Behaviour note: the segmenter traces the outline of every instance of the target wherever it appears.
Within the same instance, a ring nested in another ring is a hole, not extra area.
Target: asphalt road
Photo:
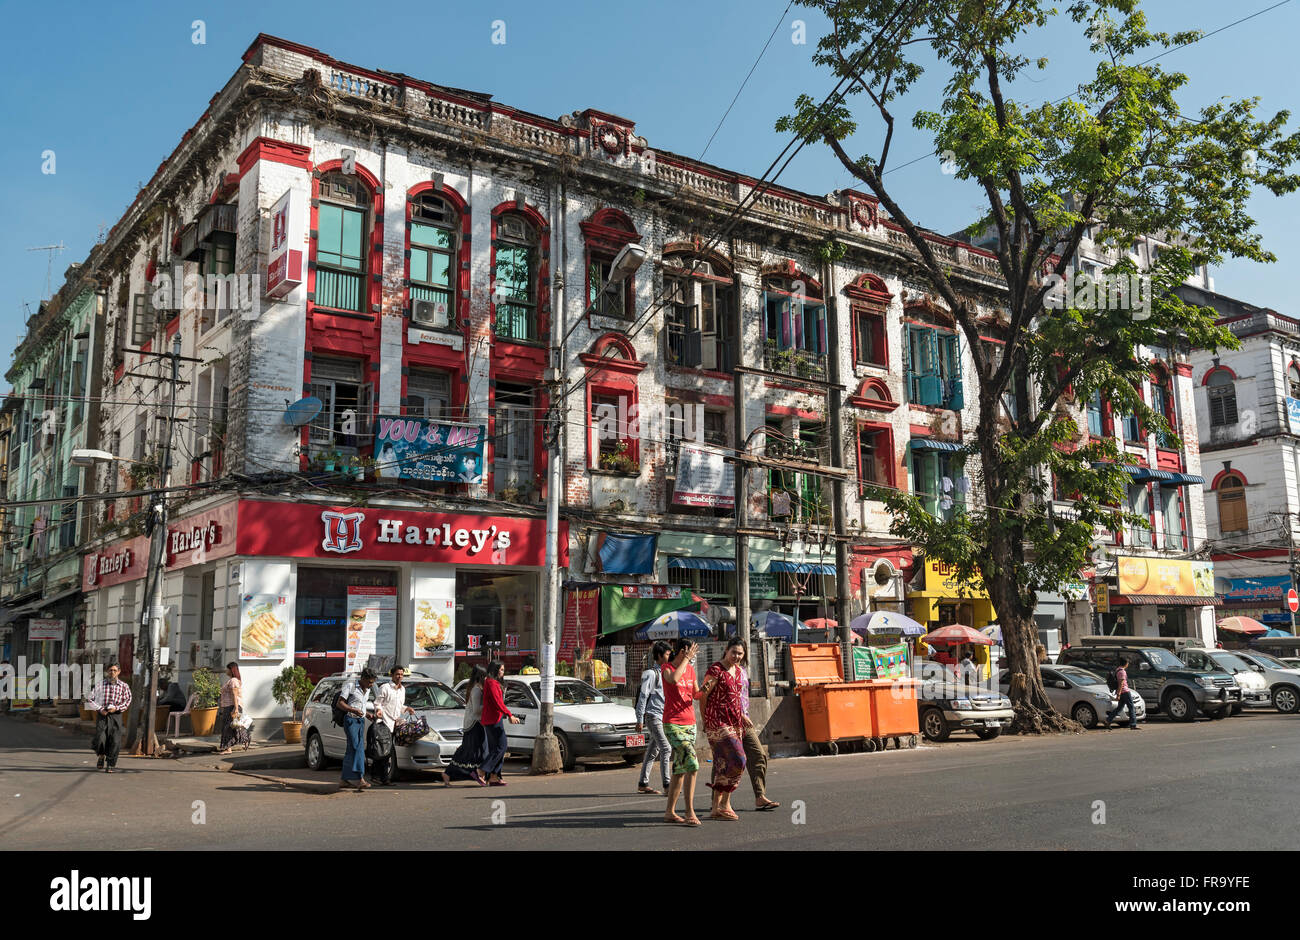
[[[746,780],[732,802],[741,814],[738,823],[707,820],[709,791],[701,785],[694,801],[705,822],[698,830],[662,823],[663,799],[635,794],[635,770],[619,764],[545,779],[507,773],[506,789],[406,781],[393,788],[319,796],[293,792],[251,777],[212,770],[212,759],[159,760],[121,758],[117,775],[96,773],[86,737],[41,724],[0,715],[0,849],[341,849],[353,847],[560,849],[1042,849],[1207,850],[1294,849],[1300,824],[1300,717],[1269,712],[1180,725],[1153,718],[1140,733],[1121,728],[1078,735],[982,742],[970,737],[908,751],[772,760],[768,791],[783,807],[756,814]]]

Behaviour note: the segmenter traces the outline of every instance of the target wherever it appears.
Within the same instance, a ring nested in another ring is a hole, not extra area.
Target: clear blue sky
[[[494,0],[462,4],[371,5],[330,1],[281,2],[83,4],[45,0],[6,6],[0,100],[5,221],[0,238],[0,346],[11,350],[45,290],[47,253],[25,249],[62,242],[68,247],[53,263],[55,289],[67,264],[84,259],[102,225],[110,227],[237,67],[242,53],[260,31],[321,49],[344,61],[489,93],[500,101],[551,117],[592,106],[631,118],[652,146],[697,157],[786,6],[786,0],[665,0],[652,4],[591,0]],[[1300,2],[1295,1],[1164,58],[1161,64],[1190,75],[1183,106],[1193,109],[1218,97],[1260,96],[1264,111],[1300,110],[1294,43],[1300,26]],[[758,176],[786,143],[772,126],[801,90],[822,97],[835,83],[808,59],[824,23],[793,6],[705,159]],[[1294,224],[1300,196],[1257,198],[1252,205],[1267,245],[1280,259],[1272,266],[1234,262],[1214,272],[1218,291],[1300,316],[1300,293],[1293,273],[1300,264],[1300,237]],[[944,233],[961,228],[980,212],[980,193],[944,174],[931,156],[888,175],[900,203],[922,224]],[[1062,22],[1042,51],[1053,63],[1019,94],[1035,99],[1065,96],[1090,69],[1084,42]],[[1201,0],[1147,0],[1148,14],[1158,28],[1214,30],[1276,1],[1252,0],[1231,4]],[[789,166],[779,182],[817,195],[849,185],[850,179],[826,148],[809,146]],[[933,105],[936,86],[922,81],[899,116],[890,164],[895,167],[931,149],[908,125],[912,110]],[[796,18],[807,21],[807,45],[792,43]],[[493,20],[506,22],[506,44],[492,44]],[[191,22],[203,19],[206,43],[193,44]],[[43,151],[55,151],[56,173],[42,174]],[[872,125],[864,122],[864,146],[877,139]]]

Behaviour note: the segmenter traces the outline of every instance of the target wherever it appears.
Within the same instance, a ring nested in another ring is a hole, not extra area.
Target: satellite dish
[[[323,409],[323,401],[315,396],[309,396],[301,399],[289,405],[283,415],[284,423],[293,427],[300,427],[308,423],[320,414]]]

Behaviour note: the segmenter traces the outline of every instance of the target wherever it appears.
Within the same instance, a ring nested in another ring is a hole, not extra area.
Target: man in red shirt
[[[699,827],[700,822],[693,808],[695,781],[699,766],[694,747],[696,735],[696,718],[694,702],[700,696],[693,664],[698,648],[696,643],[680,638],[674,641],[673,656],[662,668],[664,688],[664,730],[672,751],[672,779],[669,789],[665,821]],[[686,817],[679,816],[675,810],[678,796],[684,792],[685,796]]]

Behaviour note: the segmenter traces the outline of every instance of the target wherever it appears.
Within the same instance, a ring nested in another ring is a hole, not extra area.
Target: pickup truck
[[[955,731],[973,731],[980,740],[993,740],[1011,723],[1014,713],[1009,698],[993,688],[961,681],[951,669],[935,662],[923,661],[918,664],[918,707],[920,728],[926,739],[939,742],[946,740]]]

